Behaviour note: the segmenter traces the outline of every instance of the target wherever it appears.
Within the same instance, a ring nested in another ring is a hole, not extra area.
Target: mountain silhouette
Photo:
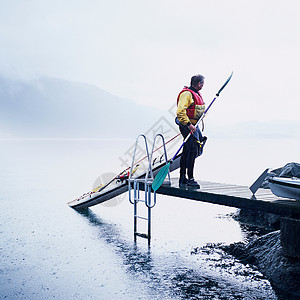
[[[161,114],[158,110],[138,104],[131,100],[117,97],[93,85],[82,83],[68,81],[56,78],[43,77],[30,81],[9,79],[0,76],[0,136],[27,137],[58,137],[85,138],[134,137],[146,130],[152,125]]]

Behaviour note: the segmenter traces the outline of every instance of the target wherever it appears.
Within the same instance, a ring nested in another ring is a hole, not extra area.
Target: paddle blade
[[[230,80],[233,74],[233,72],[232,72],[228,79],[226,81],[220,89],[216,95],[216,96],[220,96],[219,95],[221,92],[223,90]]]
[[[161,169],[156,176],[152,184],[152,188],[154,191],[158,190],[160,186],[161,186],[165,179],[169,171],[170,165],[170,161],[169,163],[162,167]]]

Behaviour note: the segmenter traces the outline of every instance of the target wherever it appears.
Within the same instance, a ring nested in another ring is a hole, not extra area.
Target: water
[[[66,203],[91,188],[99,175],[121,170],[119,157],[133,144],[130,140],[68,140],[1,140],[0,145],[1,168],[0,185],[1,215],[0,220],[0,299],[202,299],[278,299],[269,282],[252,266],[244,266],[214,245],[248,240],[251,233],[230,217],[237,209],[158,195],[158,204],[153,210],[151,248],[143,238],[133,243],[133,209],[125,195],[119,197],[117,201],[95,206],[85,213],[79,213],[69,208]],[[290,161],[296,161],[295,141],[287,141],[288,147],[282,152],[276,141],[267,141],[268,151],[276,145],[276,153],[270,152],[267,159],[258,152],[263,149],[261,143],[231,141],[230,149],[224,140],[215,140],[208,143],[204,156],[198,160],[196,168],[198,179],[244,184],[250,184],[266,166],[278,167]],[[282,157],[277,153],[285,153]]]

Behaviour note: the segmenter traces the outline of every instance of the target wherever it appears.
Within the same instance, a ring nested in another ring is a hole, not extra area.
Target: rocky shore
[[[286,297],[285,299],[300,299],[300,259],[290,258],[285,256],[280,241],[280,231],[274,231],[259,238],[247,244],[241,243],[237,243],[226,246],[222,246],[223,250],[237,258],[244,264],[251,264],[256,266],[262,274],[268,278],[274,289],[278,291],[282,295]]]
[[[300,258],[287,257],[281,244],[280,230],[280,217],[276,215],[272,214],[248,210],[242,209],[233,217],[243,224],[250,224],[273,231],[247,243],[237,243],[226,246],[220,246],[223,250],[237,258],[244,264],[251,264],[256,266],[263,275],[267,277],[275,290],[286,299],[300,299]],[[280,177],[300,177],[300,164],[296,163],[287,163],[284,167],[272,170],[272,173]],[[265,188],[269,188],[267,178],[261,186]]]

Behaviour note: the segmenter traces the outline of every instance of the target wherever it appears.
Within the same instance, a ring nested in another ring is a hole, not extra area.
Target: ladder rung
[[[141,199],[137,199],[139,198],[135,199],[133,199],[137,202],[145,202],[145,200]]]
[[[149,238],[148,234],[142,233],[135,233],[135,235],[143,238],[147,238],[148,239]]]
[[[134,217],[141,219],[148,220],[148,218],[136,215]]]

